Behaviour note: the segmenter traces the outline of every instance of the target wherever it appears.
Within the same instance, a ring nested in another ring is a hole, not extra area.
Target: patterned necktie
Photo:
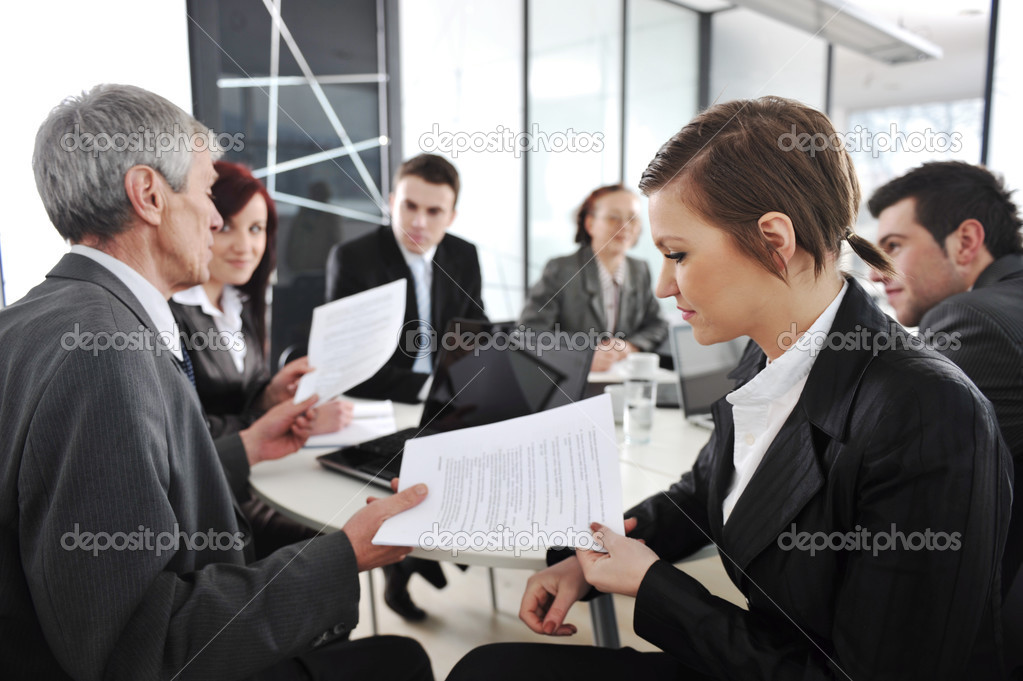
[[[430,331],[429,320],[431,316],[431,304],[429,286],[427,279],[427,263],[424,257],[416,256],[410,263],[415,285],[416,300],[418,312],[418,324],[416,349],[419,351],[412,368],[413,372],[428,374],[432,371],[430,355]]]
[[[176,360],[187,376],[194,388],[196,387],[195,377],[192,363],[188,352],[182,344],[181,348],[182,356],[182,360]]]

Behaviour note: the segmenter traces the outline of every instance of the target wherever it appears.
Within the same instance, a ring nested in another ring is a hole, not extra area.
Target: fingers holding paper
[[[388,498],[374,499],[349,519],[342,529],[349,539],[355,554],[359,571],[363,571],[397,562],[411,551],[413,547],[403,546],[376,545],[371,542],[384,520],[415,506],[426,498],[427,488],[425,484],[417,484]]]
[[[578,549],[576,554],[586,581],[599,590],[606,593],[615,593],[635,597],[641,583],[650,566],[659,559],[656,553],[641,541],[623,536],[598,523],[593,523],[591,527],[594,537],[605,549],[607,553]],[[627,523],[626,528],[631,529]]]

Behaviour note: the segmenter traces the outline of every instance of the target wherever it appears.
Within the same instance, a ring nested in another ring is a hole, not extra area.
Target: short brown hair
[[[620,192],[626,192],[632,195],[633,191],[621,184],[613,184],[599,187],[591,192],[580,206],[576,214],[576,228],[575,243],[587,245],[592,244],[592,239],[585,225],[587,217],[593,213],[597,201],[601,198],[610,194]]]
[[[842,239],[847,240],[855,252],[872,268],[890,277],[894,272],[891,261],[875,245],[852,232],[861,195],[852,162],[826,115],[797,101],[772,96],[751,100],[739,100],[714,105],[701,113],[662,146],[644,172],[638,187],[647,196],[677,181],[685,204],[702,218],[727,232],[737,246],[772,274],[782,277],[775,263],[773,251],[758,227],[758,219],[771,210],[783,213],[792,220],[797,244],[813,257],[816,276],[824,269],[826,255],[840,252]]]
[[[453,206],[457,203],[460,187],[460,182],[457,170],[448,160],[438,155],[424,153],[411,158],[402,163],[395,174],[393,182],[395,187],[401,179],[407,176],[416,176],[429,183],[450,186],[454,192],[454,199]]]

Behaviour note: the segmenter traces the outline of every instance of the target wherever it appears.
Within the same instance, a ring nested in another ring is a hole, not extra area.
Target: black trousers
[[[534,643],[498,643],[474,649],[458,662],[446,681],[494,681],[527,679],[531,681],[593,681],[597,679],[617,679],[638,678],[647,681],[675,680],[698,681],[712,681],[712,678],[690,670],[665,652],[640,652],[630,648],[612,649],[589,646]]]
[[[434,681],[430,661],[424,649],[413,639],[395,636],[375,636],[351,641],[340,641],[325,645],[301,656],[284,661],[255,675],[250,681],[355,681],[365,679],[386,679],[396,681]]]

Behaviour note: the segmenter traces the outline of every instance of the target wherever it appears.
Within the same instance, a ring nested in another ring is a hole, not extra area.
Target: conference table
[[[263,462],[253,467],[249,481],[254,494],[281,514],[308,527],[327,533],[340,530],[350,517],[364,506],[368,496],[386,497],[390,492],[381,487],[325,469],[315,458],[332,450],[324,447],[306,447],[296,453],[278,460]],[[686,421],[679,408],[659,409],[655,410],[650,443],[642,445],[625,444],[621,425],[616,425],[615,435],[618,448],[624,510],[646,498],[666,489],[691,467],[711,432]],[[478,566],[536,570],[546,567],[545,550],[461,550],[454,556],[447,550],[414,548],[412,555],[428,559]],[[611,598],[608,594],[589,601],[596,646],[618,647],[617,625]],[[418,426],[423,406],[394,403],[395,423],[398,429]],[[370,576],[371,604],[374,632],[376,628],[375,605],[372,601],[372,576]],[[713,554],[712,546],[690,558],[697,559]]]

